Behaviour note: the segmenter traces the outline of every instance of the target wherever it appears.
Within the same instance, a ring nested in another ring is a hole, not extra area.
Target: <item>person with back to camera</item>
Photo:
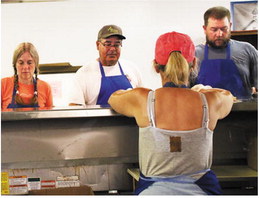
[[[215,174],[210,170],[212,163],[213,131],[215,128],[218,120],[222,119],[228,115],[233,105],[233,96],[229,91],[221,89],[215,88],[204,89],[205,87],[201,85],[197,86],[192,90],[187,87],[190,73],[190,68],[195,66],[196,62],[194,44],[188,35],[176,32],[169,32],[160,36],[156,42],[154,66],[156,72],[160,74],[163,87],[154,91],[146,88],[137,88],[130,90],[119,90],[112,94],[108,102],[115,111],[121,114],[131,117],[135,117],[137,123],[139,127],[139,156],[140,178],[135,194],[144,195],[196,195],[217,194],[221,194],[221,189]]]
[[[2,110],[10,108],[16,108],[39,107],[53,107],[53,100],[51,88],[47,82],[38,79],[39,65],[39,56],[37,51],[33,44],[25,42],[18,45],[14,52],[13,56],[13,60],[14,76],[2,78],[1,83],[1,108]]]
[[[99,58],[95,60],[87,65],[79,69],[76,73],[74,85],[71,91],[70,96],[71,96],[69,101],[70,105],[107,105],[108,97],[115,91],[121,89],[128,89],[134,87],[138,87],[142,85],[141,78],[140,74],[137,68],[131,62],[123,60],[119,61],[123,39],[127,39],[122,34],[121,28],[115,25],[107,25],[102,27],[98,34],[98,37],[96,43],[97,49],[99,52]]]
[[[252,99],[252,95],[257,96],[257,83],[258,79],[257,75],[258,65],[258,52],[250,43],[238,41],[231,39],[231,29],[230,14],[229,10],[224,7],[219,6],[217,7],[213,7],[207,10],[204,14],[204,23],[203,27],[206,38],[206,44],[201,44],[196,47],[196,56],[198,59],[198,71],[197,84],[205,84],[210,86],[229,90],[233,95],[239,99]]]

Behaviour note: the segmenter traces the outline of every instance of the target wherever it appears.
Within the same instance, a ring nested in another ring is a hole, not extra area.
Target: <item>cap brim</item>
[[[111,34],[109,35],[108,35],[102,38],[108,38],[112,36],[117,36],[121,39],[125,39],[127,38],[122,35],[118,34]]]

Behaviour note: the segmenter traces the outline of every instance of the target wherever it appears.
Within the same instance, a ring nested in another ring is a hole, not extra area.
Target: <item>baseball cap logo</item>
[[[110,26],[108,29],[109,32],[112,33],[119,33],[119,31],[118,30],[113,28],[113,27]]]

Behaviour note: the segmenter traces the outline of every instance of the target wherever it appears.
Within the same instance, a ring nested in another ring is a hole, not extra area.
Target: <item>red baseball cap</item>
[[[166,65],[171,52],[176,51],[180,51],[187,61],[189,63],[193,61],[195,56],[195,47],[191,39],[188,35],[176,32],[172,32],[166,33],[162,35],[158,38],[156,42],[155,55],[155,59],[158,64],[162,65]]]

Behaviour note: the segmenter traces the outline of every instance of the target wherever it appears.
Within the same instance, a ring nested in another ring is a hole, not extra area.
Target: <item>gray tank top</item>
[[[173,131],[156,128],[155,119],[155,91],[150,91],[148,96],[147,109],[150,122],[150,126],[143,128],[139,128],[139,163],[142,174],[147,177],[173,177],[183,175],[197,177],[204,170],[210,169],[212,161],[213,132],[208,127],[208,106],[206,98],[204,94],[200,93],[201,98],[203,105],[203,119],[200,128],[186,131]]]

